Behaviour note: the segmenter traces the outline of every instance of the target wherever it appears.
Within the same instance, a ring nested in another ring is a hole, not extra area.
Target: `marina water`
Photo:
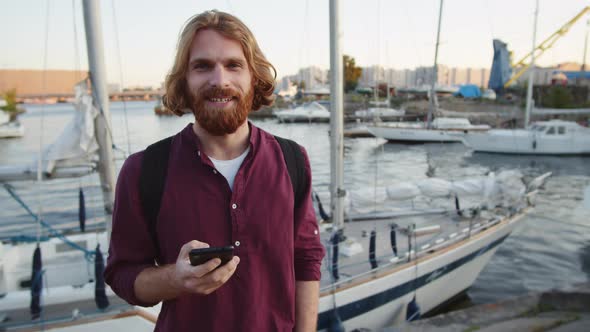
[[[572,157],[516,156],[472,153],[460,143],[450,144],[400,145],[373,138],[345,139],[345,185],[347,189],[366,193],[364,203],[368,209],[380,207],[370,201],[387,186],[399,182],[426,178],[427,174],[451,180],[509,169],[519,169],[528,179],[550,171],[553,175],[537,198],[536,208],[501,246],[468,292],[469,297],[473,303],[492,302],[529,292],[568,287],[590,280],[590,157]],[[77,229],[78,220],[78,188],[83,187],[86,196],[87,230],[101,227],[102,198],[98,183],[98,178],[95,174],[83,178],[46,181],[40,184],[33,182],[14,183],[17,192],[28,205],[48,222],[66,229]],[[111,104],[112,122],[112,133],[116,147],[118,169],[129,152],[137,152],[151,143],[176,133],[195,119],[190,114],[182,117],[156,117],[153,112],[154,102],[115,102]],[[43,143],[48,144],[58,136],[74,112],[71,104],[23,105],[27,112],[18,118],[26,128],[25,138],[0,141],[0,165],[31,164],[38,154],[42,119],[43,119]],[[323,200],[325,205],[329,205],[329,124],[280,124],[274,119],[263,120],[253,120],[256,125],[276,135],[296,140],[307,149],[312,167],[314,188]],[[0,194],[0,235],[3,239],[22,235],[35,236],[37,228],[32,218],[3,190]]]

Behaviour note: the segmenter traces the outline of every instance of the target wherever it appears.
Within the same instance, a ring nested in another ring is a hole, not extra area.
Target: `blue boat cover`
[[[464,84],[466,85],[462,85],[459,87],[459,91],[454,94],[455,96],[459,96],[465,98],[480,98],[481,96],[481,92],[478,86],[477,86],[473,84]]]
[[[512,70],[510,62],[510,55],[507,48],[507,44],[497,39],[493,40],[494,53],[493,62],[489,80],[488,84],[488,88],[492,89],[498,94],[502,94],[504,89],[504,84],[510,79],[512,74]]]
[[[568,79],[568,80],[583,79],[590,79],[590,71],[563,71],[563,75],[564,73]]]

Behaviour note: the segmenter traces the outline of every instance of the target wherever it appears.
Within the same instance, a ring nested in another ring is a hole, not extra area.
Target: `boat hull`
[[[4,124],[0,125],[0,138],[16,138],[23,137],[25,134],[25,128],[20,123],[16,122],[9,122]]]
[[[369,126],[368,131],[375,136],[383,138],[395,142],[413,142],[417,143],[438,142],[462,142],[463,132],[461,131],[455,131],[432,129],[396,128],[377,127]]]
[[[557,136],[539,135],[523,130],[497,130],[486,133],[467,133],[464,137],[464,143],[476,152],[502,153],[509,154],[559,155],[573,155],[590,154],[590,136],[584,139],[577,139],[569,135]]]
[[[377,329],[402,323],[405,321],[407,306],[415,295],[422,312],[428,312],[470,287],[500,245],[508,236],[522,215],[518,215],[510,221],[503,222],[469,239],[434,254],[419,259],[417,275],[414,263],[405,264],[402,270],[395,269],[381,276],[376,273],[371,280],[349,287],[343,285],[340,289],[336,289],[333,296],[331,291],[324,292],[320,298],[318,330],[327,330],[332,323],[334,313],[333,308],[334,300],[338,309],[338,314],[346,330],[361,328]]]

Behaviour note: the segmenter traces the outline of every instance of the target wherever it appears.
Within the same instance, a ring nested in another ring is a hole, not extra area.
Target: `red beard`
[[[192,110],[199,125],[209,133],[214,136],[222,136],[234,133],[245,121],[252,108],[253,96],[252,89],[245,95],[240,91],[229,88],[224,89],[214,87],[212,88],[201,88],[196,91],[191,91],[192,106]],[[216,97],[232,97],[235,106],[227,109],[223,109],[207,106],[206,101],[210,98]]]

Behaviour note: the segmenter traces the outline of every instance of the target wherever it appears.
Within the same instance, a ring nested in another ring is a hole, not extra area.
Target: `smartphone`
[[[214,258],[220,258],[221,262],[220,266],[225,264],[230,261],[233,257],[233,246],[227,246],[223,247],[212,247],[206,248],[192,249],[189,253],[189,259],[192,266],[201,265]]]

